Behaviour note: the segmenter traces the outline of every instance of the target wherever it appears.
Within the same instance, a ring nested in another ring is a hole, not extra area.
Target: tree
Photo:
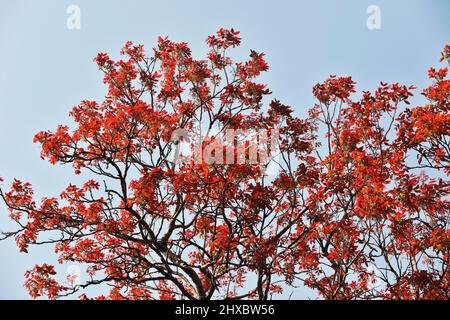
[[[160,38],[151,55],[145,54],[143,46],[127,42],[121,53],[123,60],[114,61],[103,52],[94,59],[103,72],[108,91],[103,102],[83,101],[70,112],[77,127],[60,126],[54,131],[39,132],[34,140],[42,146],[41,156],[54,164],[71,164],[75,173],[86,175],[87,181],[82,186],[69,185],[60,195],[35,201],[31,184],[15,180],[9,192],[0,192],[18,229],[3,236],[15,238],[20,251],[27,252],[29,246],[53,243],[60,263],[76,262],[88,265],[89,280],[79,285],[56,282],[54,267],[47,264],[36,266],[26,273],[26,287],[32,297],[45,296],[52,298],[73,294],[87,287],[106,283],[113,288],[102,299],[268,299],[289,286],[304,285],[316,290],[325,299],[449,299],[449,204],[450,145],[449,82],[446,69],[429,70],[434,83],[423,92],[430,102],[426,106],[406,109],[396,116],[399,106],[407,103],[415,88],[383,83],[373,94],[365,91],[359,101],[350,100],[356,86],[351,78],[333,76],[312,90],[318,101],[305,120],[295,117],[291,108],[276,100],[268,101],[269,89],[256,78],[269,69],[263,54],[252,51],[246,62],[233,62],[227,52],[240,45],[239,31],[221,29],[207,40],[210,51],[205,60],[194,60],[187,44]],[[442,60],[450,61],[450,46],[445,47]],[[410,159],[417,154],[417,164]]]

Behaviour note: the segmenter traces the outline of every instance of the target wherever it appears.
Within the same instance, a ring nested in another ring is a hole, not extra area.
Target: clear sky
[[[427,85],[427,68],[439,65],[439,53],[446,43],[450,43],[450,0],[332,0],[298,1],[227,0],[222,1],[190,0],[183,1],[43,0],[0,0],[0,174],[9,186],[14,177],[30,182],[35,186],[37,196],[48,195],[56,196],[74,179],[70,169],[52,165],[40,159],[38,146],[32,143],[33,135],[41,130],[52,129],[62,123],[67,123],[67,115],[72,106],[85,99],[101,100],[105,92],[100,73],[92,61],[97,52],[106,51],[116,58],[120,49],[127,40],[144,44],[148,50],[155,44],[158,35],[167,35],[174,40],[190,42],[194,56],[199,58],[207,51],[204,39],[221,27],[233,27],[241,31],[243,45],[235,51],[237,57],[242,58],[252,49],[265,52],[271,68],[264,78],[276,98],[292,106],[299,115],[304,115],[314,102],[311,91],[313,85],[325,79],[329,74],[350,75],[357,81],[359,90],[374,90],[380,81],[414,84],[420,89]],[[19,253],[13,241],[0,242],[0,299],[27,299],[28,295],[23,287],[25,271],[37,263],[55,263],[53,248],[31,248],[29,255]],[[378,5],[381,15],[381,30],[367,29],[367,8],[371,5]],[[68,5],[77,5],[81,13],[81,29],[67,29]],[[7,230],[11,228],[4,205],[0,203],[0,230]],[[304,298],[308,293],[300,288],[285,292],[295,298]],[[61,266],[57,269],[64,274],[67,267]],[[422,102],[419,96],[415,102]]]

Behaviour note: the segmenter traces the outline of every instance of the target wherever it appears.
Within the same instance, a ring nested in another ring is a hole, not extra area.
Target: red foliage
[[[58,198],[43,198],[40,202],[34,201],[32,185],[15,180],[10,191],[0,193],[20,229],[5,236],[15,236],[20,251],[27,252],[29,245],[53,242],[60,263],[75,262],[87,264],[91,279],[78,286],[62,286],[54,278],[54,267],[44,264],[26,273],[26,286],[32,298],[44,295],[54,298],[107,282],[114,289],[96,299],[157,299],[268,298],[283,291],[286,286],[302,284],[316,290],[325,299],[449,299],[450,193],[450,83],[446,69],[429,69],[432,84],[422,93],[429,100],[425,106],[408,107],[414,87],[383,83],[374,93],[364,92],[359,100],[352,99],[356,84],[351,77],[331,77],[312,89],[318,101],[306,119],[295,118],[292,109],[277,100],[265,101],[271,91],[255,79],[269,68],[262,53],[251,51],[248,62],[233,62],[227,52],[241,43],[238,31],[221,29],[207,40],[210,50],[205,60],[194,60],[188,45],[161,38],[149,57],[142,46],[127,42],[121,53],[123,60],[114,61],[104,52],[94,60],[103,72],[108,91],[103,102],[83,101],[70,112],[77,127],[60,126],[54,131],[39,132],[34,140],[42,146],[41,156],[51,162],[72,165],[75,173],[90,176],[83,186],[69,185]],[[278,157],[271,156],[252,162],[245,158],[268,144],[263,138],[249,138],[241,131],[228,146],[222,139],[228,129],[279,132]],[[180,129],[193,133],[184,142],[195,152],[211,151],[212,158],[224,155],[231,149],[231,162],[211,162],[201,158],[175,157],[180,151]],[[269,163],[277,166],[276,174],[268,175],[265,171]],[[450,60],[450,46],[445,46],[441,61]],[[192,140],[197,134],[205,138],[198,146]],[[61,238],[54,239],[56,229]]]

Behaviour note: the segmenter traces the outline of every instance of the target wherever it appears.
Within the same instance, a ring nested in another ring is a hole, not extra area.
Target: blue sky
[[[446,0],[374,0],[258,1],[254,0],[242,1],[182,1],[42,0],[0,0],[0,174],[8,185],[14,177],[31,182],[35,187],[37,196],[56,195],[74,179],[70,169],[51,165],[40,159],[38,146],[32,143],[32,136],[40,130],[52,129],[62,123],[67,123],[67,115],[72,106],[84,99],[101,99],[105,92],[100,73],[92,61],[97,52],[106,51],[116,58],[120,49],[127,40],[144,44],[148,50],[154,45],[158,35],[167,35],[174,40],[189,42],[195,56],[200,58],[207,50],[203,40],[221,27],[233,27],[241,31],[243,45],[235,51],[236,57],[243,58],[252,49],[265,52],[271,68],[264,79],[273,92],[273,96],[292,106],[299,115],[305,115],[309,107],[314,104],[311,92],[313,84],[324,80],[329,74],[351,75],[358,84],[358,90],[374,90],[380,81],[414,84],[420,89],[428,84],[426,73],[429,66],[438,66],[439,53],[446,43],[450,43],[450,2]],[[54,262],[53,248],[32,248],[29,255],[20,254],[12,241],[0,242],[0,299],[27,299],[28,295],[23,287],[25,270],[37,263]],[[367,16],[366,10],[369,5],[378,5],[381,11],[381,30],[369,30],[366,25]],[[69,30],[66,25],[68,5],[78,5],[81,11],[81,30]],[[11,228],[4,205],[0,203],[0,231]],[[291,297],[305,298],[308,292],[297,288]],[[65,272],[66,267],[59,267],[58,271]],[[414,102],[422,103],[418,96]]]

